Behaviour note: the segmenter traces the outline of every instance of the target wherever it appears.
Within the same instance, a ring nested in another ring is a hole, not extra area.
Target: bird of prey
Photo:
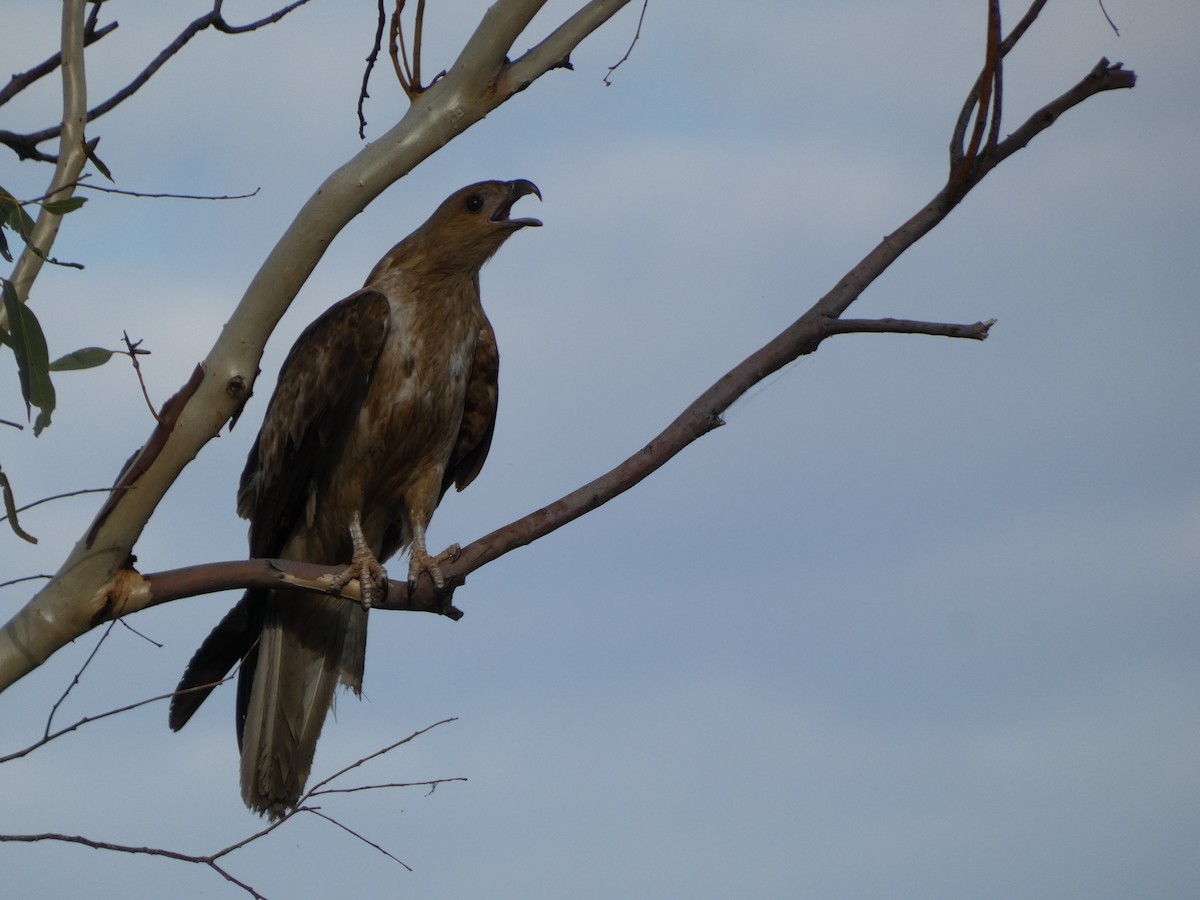
[[[209,635],[188,664],[171,703],[169,725],[181,729],[219,680],[240,660],[236,721],[241,757],[241,795],[249,808],[275,820],[296,805],[309,775],[319,734],[339,683],[361,693],[366,641],[367,607],[386,583],[381,563],[406,546],[410,550],[409,583],[427,575],[439,589],[445,586],[437,558],[428,553],[425,536],[432,514],[451,484],[463,490],[479,473],[491,444],[497,405],[498,353],[494,333],[480,302],[479,269],[514,232],[541,221],[510,216],[515,201],[528,194],[542,196],[532,181],[486,181],[461,189],[444,201],[427,221],[379,260],[360,290],[329,308],[300,335],[285,361],[240,482],[236,508],[249,522],[249,555],[335,565],[350,562],[337,584],[357,578],[364,592],[363,605],[320,593],[250,589]]]

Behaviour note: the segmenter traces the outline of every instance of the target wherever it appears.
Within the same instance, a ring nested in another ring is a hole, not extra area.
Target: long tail
[[[251,653],[261,627],[261,609],[265,593],[261,591],[248,591],[211,632],[194,654],[180,680],[170,704],[169,726],[176,731],[183,727],[212,691],[235,665]]]
[[[319,594],[271,593],[265,599],[262,629],[257,648],[246,661],[239,676],[238,709],[242,796],[248,807],[275,820],[297,804],[309,776],[319,735],[339,682],[361,694],[366,639],[367,611],[352,603]]]

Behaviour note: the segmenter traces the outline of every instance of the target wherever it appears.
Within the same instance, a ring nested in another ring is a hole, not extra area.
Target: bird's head
[[[484,181],[462,188],[444,201],[427,221],[402,244],[413,242],[425,264],[441,269],[454,268],[476,270],[493,255],[510,235],[526,226],[539,226],[543,223],[535,218],[515,218],[511,216],[512,207],[521,197],[531,194],[541,199],[540,191],[530,180],[518,179],[511,181]]]

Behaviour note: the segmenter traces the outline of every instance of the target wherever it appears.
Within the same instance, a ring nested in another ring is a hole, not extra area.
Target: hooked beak
[[[528,226],[540,226],[544,224],[537,218],[509,218],[512,207],[521,197],[532,194],[542,199],[540,191],[534,183],[525,179],[517,179],[507,183],[509,190],[509,196],[497,209],[490,219],[495,222],[504,222],[516,228]]]

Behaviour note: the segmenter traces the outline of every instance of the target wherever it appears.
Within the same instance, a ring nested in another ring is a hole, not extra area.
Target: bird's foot
[[[441,570],[441,565],[457,560],[461,552],[461,547],[457,544],[452,544],[435,557],[431,556],[423,545],[414,544],[410,557],[409,574],[408,580],[411,589],[415,589],[421,574],[425,573],[429,576],[438,591],[445,590],[446,582]]]
[[[360,601],[364,609],[369,609],[387,596],[388,576],[385,568],[379,563],[365,541],[357,514],[350,524],[350,530],[353,547],[353,554],[350,564],[332,578],[329,588],[331,593],[339,593],[350,582],[356,579],[359,583]]]

